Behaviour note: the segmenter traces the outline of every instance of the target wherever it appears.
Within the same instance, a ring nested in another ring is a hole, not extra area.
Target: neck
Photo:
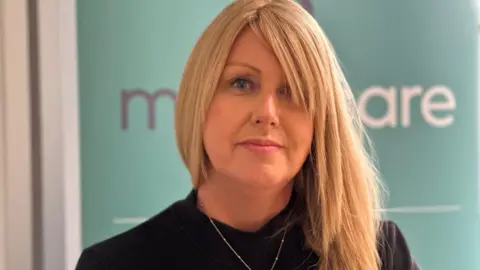
[[[228,179],[217,179],[220,177],[210,177],[208,180],[203,182],[198,189],[197,204],[201,211],[212,218],[217,220],[239,230],[252,232],[257,231],[261,228],[286,207],[290,199],[292,188],[292,183],[280,188],[264,189],[260,190],[254,188],[242,187],[232,184],[234,181],[228,181]]]

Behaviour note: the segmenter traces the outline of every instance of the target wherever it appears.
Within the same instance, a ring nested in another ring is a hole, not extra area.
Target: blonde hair
[[[379,269],[380,262],[377,247],[377,240],[379,228],[380,188],[375,169],[363,145],[364,130],[356,110],[354,99],[338,63],[332,46],[315,19],[298,4],[290,0],[238,0],[226,7],[205,30],[196,44],[186,65],[179,89],[175,115],[176,135],[179,151],[192,177],[193,184],[197,187],[204,176],[208,162],[203,145],[203,132],[205,117],[233,43],[240,32],[246,27],[250,27],[265,39],[279,60],[288,82],[295,102],[302,106],[312,114],[314,123],[314,136],[311,152],[294,181],[300,204],[295,209],[306,239],[307,245],[320,256],[318,270],[374,270]]]

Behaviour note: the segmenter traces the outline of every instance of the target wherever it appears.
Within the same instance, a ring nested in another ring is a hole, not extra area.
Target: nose
[[[263,95],[258,97],[258,101],[255,105],[252,116],[252,124],[257,125],[264,125],[272,127],[275,127],[279,126],[279,115],[280,111],[275,95]]]

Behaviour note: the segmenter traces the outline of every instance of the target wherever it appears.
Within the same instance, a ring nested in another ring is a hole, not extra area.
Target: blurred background
[[[173,129],[173,106],[183,67],[197,38],[212,19],[231,0],[0,0],[0,270],[73,270],[81,250],[85,247],[133,227],[187,194],[191,187],[189,176],[177,152]],[[474,0],[409,0],[395,1],[373,0],[311,0],[300,2],[317,20],[331,40],[355,94],[363,120],[374,143],[381,176],[389,192],[384,211],[385,217],[396,221],[404,233],[416,259],[425,270],[480,270],[479,87],[479,4]]]

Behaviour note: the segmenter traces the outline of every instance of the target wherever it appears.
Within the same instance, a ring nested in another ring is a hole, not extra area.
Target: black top
[[[243,270],[247,269],[224,242],[207,217],[196,207],[196,192],[192,191],[185,199],[176,202],[165,210],[143,223],[125,232],[96,244],[84,250],[77,264],[76,270],[156,270],[160,269],[177,270],[203,270],[222,269]],[[288,210],[284,210],[258,231],[254,232],[248,232],[240,231],[220,222],[215,220],[215,223],[225,238],[252,270],[266,270],[270,269],[279,247],[283,233],[272,235],[276,231],[279,222]],[[379,243],[378,248],[383,263],[382,270],[415,270],[419,269],[411,256],[405,240],[397,225],[390,221],[383,221],[382,226],[382,239]],[[314,270],[311,266],[317,264],[318,256],[304,246],[304,238],[300,226],[293,226],[286,233],[284,244],[274,270]]]

